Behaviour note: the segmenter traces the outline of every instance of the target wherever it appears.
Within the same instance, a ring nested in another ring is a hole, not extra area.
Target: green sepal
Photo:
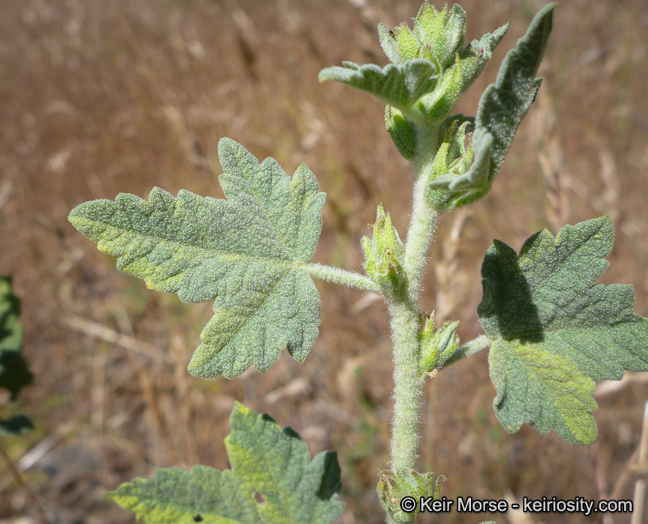
[[[416,128],[414,124],[404,116],[402,112],[391,106],[386,106],[385,113],[385,120],[386,128],[401,155],[408,160],[412,160],[415,156],[416,152]]]
[[[386,295],[390,296],[402,289],[406,284],[405,273],[402,266],[404,259],[404,246],[391,220],[390,214],[385,212],[383,205],[379,204],[377,208],[377,214],[376,221],[373,227],[373,235],[371,239],[366,236],[362,236],[361,243],[365,258],[364,268],[370,278],[380,285]]]
[[[420,118],[421,110],[415,106],[420,98],[433,91],[437,83],[436,67],[429,61],[422,59],[415,59],[399,65],[389,64],[384,69],[374,64],[368,64],[357,67],[342,67],[336,66],[323,69],[319,75],[319,81],[336,80],[342,83],[360,90],[366,91],[385,103],[398,109],[405,115],[411,119]]]
[[[449,173],[459,174],[463,172],[472,160],[472,149],[466,146],[466,135],[474,126],[473,119],[465,117],[459,114],[445,120],[442,128],[445,132],[432,162],[431,169],[427,171],[428,187],[425,197],[434,202],[435,208],[442,209],[450,199],[444,191],[434,190],[434,181],[445,176]]]
[[[463,88],[463,75],[462,64],[457,53],[455,62],[452,68],[445,72],[441,80],[433,93],[424,98],[423,103],[425,105],[427,121],[430,124],[437,124],[448,117],[461,93]]]
[[[458,336],[455,331],[460,321],[446,322],[441,328],[435,328],[434,323],[434,311],[430,314],[425,313],[419,334],[420,354],[421,354],[419,368],[422,373],[431,373],[442,368],[445,363],[454,353],[458,349],[460,341]]]
[[[473,152],[471,147],[466,148],[466,136],[474,127],[474,123],[473,119],[466,118],[461,115],[456,115],[458,118],[451,124],[449,143],[446,161],[447,172],[457,174],[461,174],[470,166],[473,156]]]
[[[432,497],[434,501],[439,498],[440,484],[447,479],[443,475],[438,476],[431,472],[423,473],[408,469],[384,470],[379,472],[379,480],[377,488],[381,505],[391,518],[400,523],[408,523],[413,521],[419,513],[418,502],[421,498]],[[417,502],[417,508],[410,513],[403,511],[400,506],[401,499],[405,497],[413,497]]]
[[[457,208],[477,200],[487,194],[505,158],[517,129],[535,99],[541,80],[534,78],[539,66],[552,28],[553,11],[557,4],[553,3],[546,6],[535,16],[526,33],[517,43],[516,48],[510,51],[503,62],[495,83],[488,87],[481,98],[478,109],[473,137],[472,146],[474,160],[469,169],[459,176],[451,174],[438,178],[431,183],[431,188],[446,190],[451,207]]]
[[[632,285],[611,285],[593,284],[610,264],[604,259],[612,250],[614,231],[611,219],[607,216],[562,228],[555,238],[545,229],[525,241],[519,255],[503,242],[494,241],[482,264],[483,298],[477,310],[484,331],[493,341],[489,356],[490,374],[497,393],[493,404],[496,416],[508,432],[515,432],[526,422],[545,434],[553,429],[564,439],[572,443],[589,444],[596,440],[597,431],[592,412],[598,408],[591,395],[595,386],[594,380],[621,380],[624,370],[648,371],[648,320],[633,313],[634,291]]]
[[[451,12],[445,7],[439,12],[426,1],[421,7],[414,21],[413,33],[419,44],[421,57],[430,59],[443,70],[453,63],[455,54],[463,44],[466,31],[466,12],[458,5],[454,4]]]
[[[25,415],[17,415],[7,420],[0,419],[0,437],[13,436],[18,436],[27,433],[33,429],[33,424]]]
[[[422,56],[420,49],[420,44],[405,22],[395,27],[390,31],[380,22],[378,30],[381,46],[392,63],[397,64],[401,64],[417,58],[424,58],[429,60],[429,57]]]
[[[459,57],[462,68],[462,92],[466,91],[482,73],[485,67],[492,57],[494,50],[506,34],[509,28],[510,24],[508,23],[496,29],[493,33],[487,33],[479,40],[474,40],[463,49],[459,51]]]
[[[100,251],[118,257],[116,268],[145,279],[149,288],[178,295],[185,302],[214,301],[214,315],[201,334],[202,343],[195,352],[189,366],[190,374],[201,377],[225,376],[232,379],[253,364],[258,371],[265,371],[274,363],[284,348],[300,363],[305,359],[318,333],[320,318],[319,294],[309,275],[302,267],[314,253],[322,225],[321,213],[325,198],[312,172],[302,163],[291,179],[274,159],[268,158],[261,163],[243,147],[232,140],[225,138],[219,142],[219,159],[224,171],[219,180],[227,200],[201,197],[183,189],[175,197],[160,188],[152,189],[148,202],[130,194],[119,194],[115,201],[97,200],[81,204],[70,213],[69,219],[73,225],[97,244]]]
[[[224,439],[231,468],[222,472],[206,466],[195,466],[190,470],[175,468],[158,469],[153,479],[135,479],[106,494],[124,508],[135,513],[137,519],[150,524],[232,523],[249,524],[299,524],[303,523],[326,524],[334,522],[344,510],[344,504],[337,500],[341,488],[339,463],[335,452],[322,452],[311,460],[306,445],[292,428],[282,429],[269,415],[259,414],[236,401],[230,420],[232,432]],[[263,496],[263,503],[258,502],[254,495]]]
[[[492,34],[488,33],[480,41],[476,40],[455,54],[454,60],[444,71],[433,93],[425,96],[422,100],[422,104],[425,108],[428,124],[436,124],[448,117],[460,95],[465,92],[481,73],[492,56],[493,51],[507,32],[508,24],[498,29]]]

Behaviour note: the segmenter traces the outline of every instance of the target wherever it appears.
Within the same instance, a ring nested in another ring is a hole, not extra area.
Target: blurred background
[[[129,192],[146,198],[152,186],[222,197],[215,158],[218,139],[228,135],[260,158],[273,155],[290,175],[302,161],[314,171],[327,198],[316,261],[362,271],[359,241],[374,220],[377,202],[383,202],[403,236],[407,227],[412,181],[408,163],[400,157],[383,127],[384,106],[365,94],[331,82],[318,84],[318,71],[343,60],[386,65],[375,30],[380,21],[391,27],[416,15],[421,0],[156,0],[2,0],[0,27],[0,274],[14,276],[14,292],[23,299],[24,351],[36,379],[13,405],[0,398],[3,416],[22,411],[31,417],[37,429],[24,437],[2,440],[11,458],[25,476],[52,523],[133,523],[135,519],[102,495],[136,476],[150,477],[158,467],[204,464],[221,469],[229,467],[222,440],[229,432],[229,416],[235,399],[296,429],[313,453],[338,449],[343,475],[344,524],[383,522],[375,488],[378,470],[386,466],[392,384],[389,334],[384,304],[361,292],[316,282],[322,298],[321,333],[303,366],[284,353],[265,375],[251,369],[235,380],[198,380],[185,370],[211,312],[210,304],[186,305],[174,297],[147,290],[143,281],[118,272],[114,262],[66,222],[70,209],[82,202]],[[545,77],[538,99],[520,129],[492,191],[483,201],[443,218],[425,278],[421,305],[442,320],[460,319],[459,334],[465,342],[481,332],[475,309],[481,300],[480,263],[494,237],[518,249],[527,237],[546,226],[554,235],[561,226],[610,213],[616,226],[616,240],[610,267],[600,281],[635,284],[637,313],[648,317],[648,189],[647,2],[643,0],[565,0],[556,11],[554,30],[540,74]],[[485,352],[448,369],[428,383],[422,415],[421,469],[447,475],[442,494],[480,498],[633,498],[648,374],[630,378],[597,392],[599,441],[591,447],[578,447],[528,427],[509,437],[495,419],[491,406],[494,395]],[[470,41],[510,20],[511,27],[484,74],[460,101],[456,111],[474,115],[481,91],[494,80],[499,64],[545,0],[464,0]],[[38,523],[37,509],[3,463],[0,467],[0,523]],[[630,515],[594,516],[548,514],[519,516],[496,516],[498,523],[630,522]],[[476,523],[490,515],[449,514],[436,520],[443,523]]]

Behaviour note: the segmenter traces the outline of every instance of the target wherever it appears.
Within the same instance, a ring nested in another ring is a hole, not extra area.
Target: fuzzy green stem
[[[308,263],[301,266],[307,273],[314,277],[334,283],[356,288],[362,290],[379,294],[383,294],[379,285],[369,278],[360,274],[355,272],[315,263]]]
[[[429,248],[441,213],[434,208],[433,202],[429,199],[428,186],[435,156],[438,148],[438,130],[419,129],[417,137],[417,151],[414,163],[414,171],[415,181],[412,212],[406,243],[404,261],[404,269],[408,279],[409,288],[408,292],[411,300],[415,301],[418,297],[420,290],[423,271],[426,265]]]
[[[419,369],[419,355],[420,351],[418,335],[419,325],[419,311],[415,303],[406,297],[395,297],[390,299],[388,305],[391,318],[391,326],[393,349],[394,371],[394,404],[392,422],[392,433],[390,445],[390,465],[392,469],[414,469],[418,453],[419,429],[419,415],[422,393],[425,380],[421,375]]]
[[[417,153],[414,161],[415,179],[412,216],[407,236],[403,267],[408,284],[402,295],[388,296],[388,306],[391,317],[394,369],[394,409],[392,421],[392,437],[390,445],[390,460],[392,469],[415,469],[418,450],[421,398],[425,381],[419,371],[420,345],[418,336],[419,326],[419,310],[416,302],[420,288],[422,275],[427,259],[427,254],[440,213],[435,210],[432,204],[426,196],[428,183],[438,144],[438,129],[419,128],[417,136]]]

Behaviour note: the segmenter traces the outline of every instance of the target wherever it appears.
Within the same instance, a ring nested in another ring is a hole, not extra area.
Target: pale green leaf
[[[358,68],[346,67],[330,67],[321,71],[319,75],[320,82],[328,80],[335,80],[350,86],[367,92],[389,105],[393,106],[403,112],[406,116],[415,118],[418,113],[415,104],[422,96],[433,91],[437,83],[436,68],[430,61],[422,59],[413,59],[399,65],[389,64],[384,69],[374,64],[366,64]]]
[[[591,396],[595,380],[622,379],[623,370],[648,371],[648,321],[632,312],[634,305],[634,291],[631,285],[594,285],[609,264],[604,259],[612,250],[614,231],[610,218],[606,216],[561,229],[556,238],[544,230],[528,238],[518,255],[506,244],[495,240],[487,253],[482,266],[483,299],[478,308],[479,319],[486,333],[493,341],[489,359],[492,379],[497,391],[494,406],[496,415],[507,431],[514,432],[524,423],[531,424],[544,434],[553,429],[567,441],[589,445],[596,439],[596,427],[591,413],[597,408]]]
[[[137,518],[148,524],[238,523],[243,524],[325,524],[335,522],[345,505],[337,499],[340,489],[340,470],[335,452],[321,452],[311,461],[306,445],[291,428],[281,429],[273,419],[266,415],[260,415],[236,402],[230,421],[232,433],[224,440],[232,470],[219,471],[206,466],[195,466],[189,471],[178,468],[159,469],[152,480],[136,479],[132,482],[123,484],[108,496],[126,509],[135,513]]]
[[[116,268],[145,279],[149,288],[176,294],[185,302],[214,301],[214,315],[201,334],[202,343],[194,354],[188,369],[193,375],[204,377],[223,375],[232,379],[251,365],[264,372],[273,364],[284,346],[299,363],[303,361],[317,335],[320,321],[320,305],[318,291],[302,266],[313,254],[321,229],[321,212],[325,197],[320,191],[315,177],[305,165],[299,167],[291,180],[274,160],[269,158],[261,163],[240,145],[228,138],[219,142],[219,158],[225,173],[218,178],[228,200],[205,198],[183,190],[176,197],[158,188],[152,189],[148,202],[129,194],[119,194],[115,201],[97,200],[81,204],[70,213],[69,219],[76,228],[97,243],[100,251],[119,257]]]
[[[470,168],[464,173],[458,176],[453,174],[440,177],[431,182],[430,187],[434,189],[444,189],[454,193],[451,197],[455,208],[479,199],[488,192],[507,154],[518,127],[535,99],[541,80],[535,77],[544,53],[552,27],[553,11],[557,4],[553,3],[546,6],[535,16],[526,33],[517,43],[516,48],[510,51],[503,62],[495,83],[489,86],[481,97],[476,118],[472,147],[474,154],[474,159]]]

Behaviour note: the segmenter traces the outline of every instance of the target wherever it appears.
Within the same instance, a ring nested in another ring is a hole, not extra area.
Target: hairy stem
[[[421,397],[425,381],[419,371],[419,355],[420,351],[418,335],[419,323],[419,311],[415,303],[406,297],[395,297],[389,301],[389,309],[391,320],[394,368],[394,404],[392,422],[392,435],[390,445],[390,465],[392,469],[414,469],[418,453],[419,429],[419,414],[421,403]]]
[[[390,460],[392,469],[415,469],[418,452],[421,398],[425,380],[419,372],[420,346],[418,335],[420,319],[417,302],[423,270],[427,260],[427,254],[440,213],[434,209],[433,203],[427,198],[427,188],[437,147],[438,133],[436,129],[419,128],[417,136],[417,153],[414,161],[415,173],[415,180],[412,215],[408,232],[403,264],[407,285],[401,294],[388,297],[388,305],[391,317],[394,369],[394,409],[392,423],[392,437],[390,445]]]
[[[325,265],[314,263],[309,263],[301,266],[304,270],[312,276],[334,283],[356,288],[362,290],[379,294],[383,294],[379,285],[369,278],[358,273]]]
[[[420,129],[417,138],[417,152],[414,162],[414,171],[415,181],[412,211],[405,250],[404,269],[408,279],[408,294],[413,301],[417,300],[420,290],[422,275],[426,264],[428,251],[441,213],[435,209],[432,201],[428,198],[427,191],[434,159],[437,150],[438,130]]]

